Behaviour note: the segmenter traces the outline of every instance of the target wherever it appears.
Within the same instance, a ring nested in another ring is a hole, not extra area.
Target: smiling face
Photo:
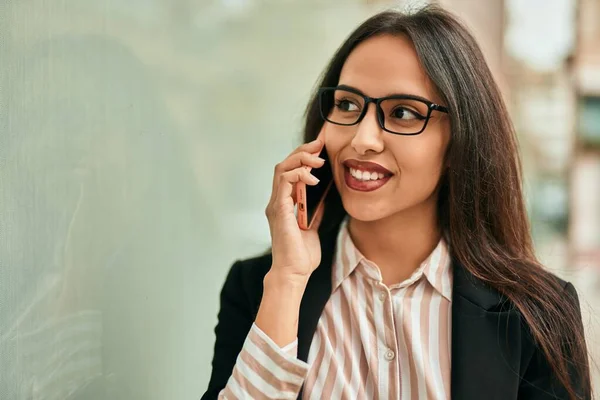
[[[323,127],[327,151],[334,173],[334,179],[345,209],[351,217],[363,221],[376,221],[408,210],[435,207],[437,198],[437,188],[444,166],[444,155],[450,139],[450,125],[448,115],[438,111],[433,111],[424,131],[415,136],[402,136],[385,131],[379,124],[374,103],[369,105],[363,119],[356,125],[346,126],[336,125],[326,121]],[[411,40],[403,36],[382,35],[368,39],[355,48],[345,62],[341,72],[338,86],[348,87],[367,96],[377,98],[400,94],[416,96],[441,105],[441,100],[421,65]],[[394,126],[400,128],[414,124],[410,120],[418,119],[422,113],[422,104],[412,108],[410,102],[404,102],[404,109],[382,105],[387,128]],[[348,112],[360,112],[361,103],[348,96],[345,101],[336,97],[332,112],[343,113],[348,119]]]

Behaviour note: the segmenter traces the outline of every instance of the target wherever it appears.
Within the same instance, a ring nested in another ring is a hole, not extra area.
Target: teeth
[[[358,170],[353,168],[349,168],[350,170],[350,174],[355,178],[359,180],[365,181],[382,179],[384,178],[384,174],[375,172],[371,172]]]

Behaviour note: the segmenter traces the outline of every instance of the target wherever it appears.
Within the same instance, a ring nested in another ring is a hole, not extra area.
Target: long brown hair
[[[452,137],[446,155],[449,167],[441,178],[438,206],[438,215],[443,232],[448,236],[453,257],[471,273],[507,297],[522,315],[537,346],[542,350],[557,378],[566,388],[571,398],[577,398],[576,391],[582,391],[586,398],[591,396],[590,375],[584,334],[578,302],[567,298],[561,283],[536,260],[522,190],[521,165],[515,133],[502,97],[476,41],[464,26],[451,14],[436,6],[428,6],[411,14],[388,11],[373,16],[357,28],[338,49],[321,78],[318,87],[336,86],[345,60],[356,46],[368,38],[381,34],[404,35],[412,40],[423,67],[450,111]],[[307,107],[304,140],[308,142],[316,138],[323,124],[315,91]],[[344,213],[338,194],[328,197],[321,230],[337,224]],[[574,372],[580,379],[576,383],[569,374]]]

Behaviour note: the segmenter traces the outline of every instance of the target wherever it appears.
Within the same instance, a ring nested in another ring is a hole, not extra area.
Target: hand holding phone
[[[308,279],[314,270],[319,265],[321,257],[321,250],[317,229],[303,230],[299,227],[295,213],[295,197],[298,185],[303,185],[307,187],[317,186],[317,180],[306,167],[311,167],[317,170],[324,164],[324,160],[319,159],[316,155],[323,149],[323,142],[318,140],[301,145],[275,167],[272,194],[265,211],[268,220],[271,235],[273,260],[269,276],[277,276],[277,281],[293,281],[301,284]]]
[[[300,181],[296,186],[297,212],[297,218],[299,227],[304,230],[308,230],[312,228],[317,216],[323,212],[324,205],[324,201],[333,183],[333,176],[331,167],[325,146],[323,146],[318,156],[325,160],[322,166],[317,168],[305,167],[310,172],[319,180],[318,184],[313,186],[309,186]],[[319,139],[323,140],[322,134],[320,134]]]

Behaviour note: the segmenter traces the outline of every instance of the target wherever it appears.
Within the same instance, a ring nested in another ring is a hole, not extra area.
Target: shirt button
[[[384,292],[380,292],[379,295],[379,299],[382,301],[384,301],[386,297],[386,294]]]
[[[388,349],[385,353],[385,359],[388,361],[390,361],[394,359],[395,357],[395,353],[390,349]]]

